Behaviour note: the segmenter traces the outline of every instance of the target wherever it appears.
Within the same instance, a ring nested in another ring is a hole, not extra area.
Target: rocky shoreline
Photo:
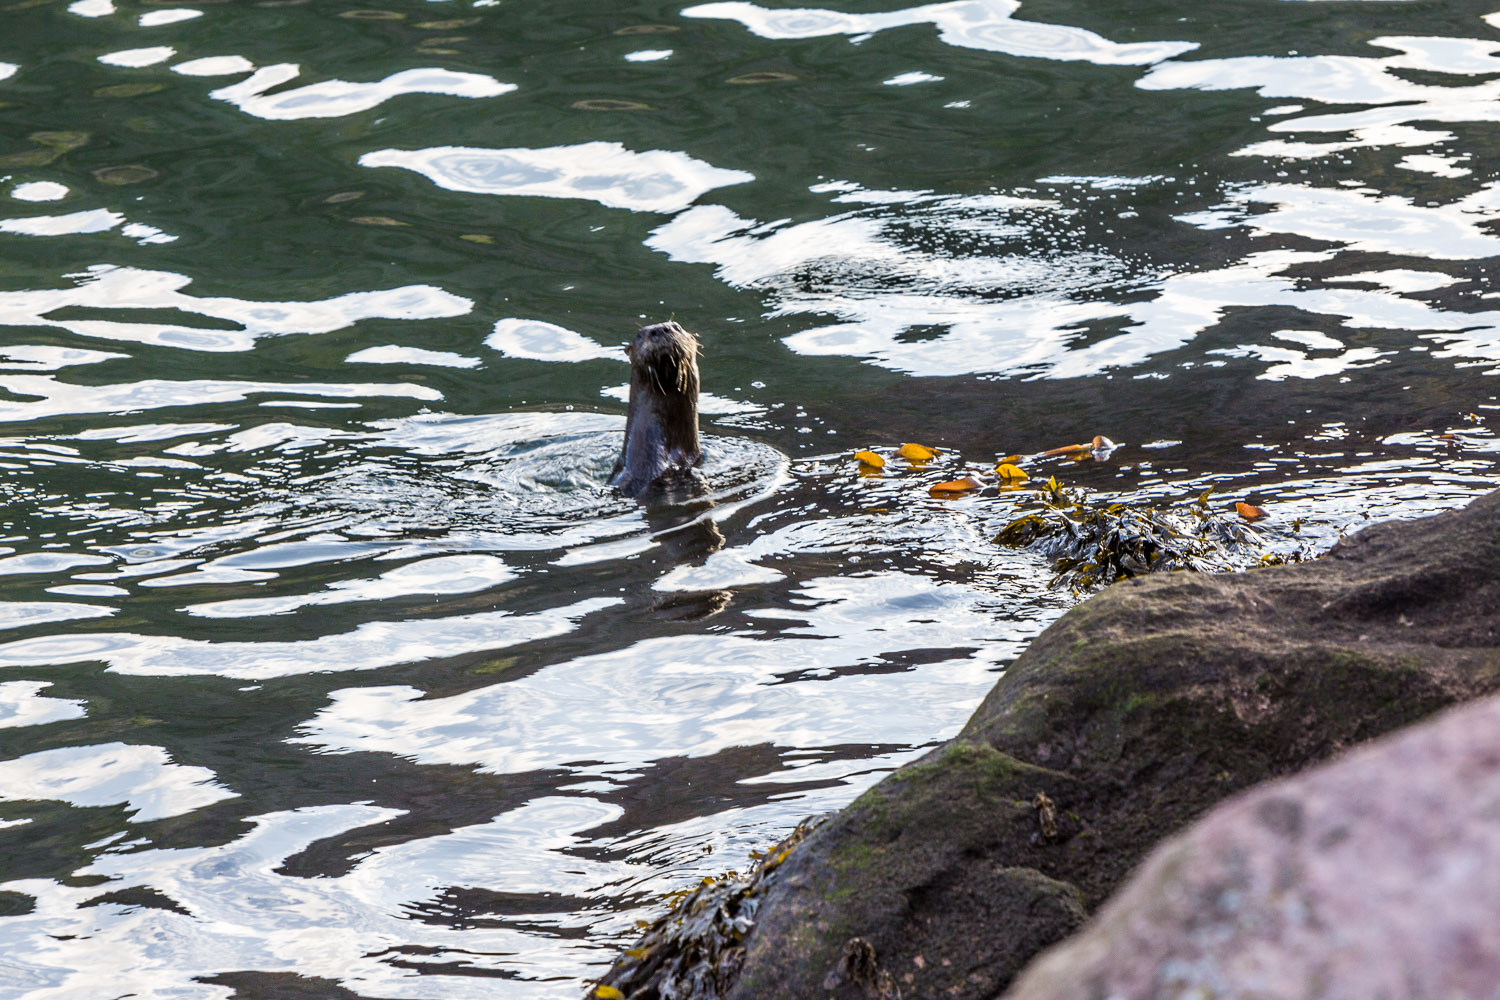
[[[1416,521],[1372,525],[1311,562],[1219,576],[1179,572],[1118,582],[1061,617],[1009,668],[957,738],[893,773],[813,831],[756,884],[754,922],[727,946],[721,975],[684,982],[635,975],[647,960],[662,969],[669,936],[620,958],[596,995],[638,998],[720,997],[735,1000],[892,997],[990,1000],[1003,994],[1032,957],[1078,930],[1156,846],[1238,791],[1316,765],[1354,746],[1500,688],[1500,498],[1492,493],[1459,510]]]

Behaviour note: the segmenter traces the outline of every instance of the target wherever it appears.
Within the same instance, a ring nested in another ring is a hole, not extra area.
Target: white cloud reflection
[[[476,368],[482,363],[479,359],[451,352],[439,351],[395,345],[381,345],[367,348],[352,353],[345,359],[346,363],[426,365],[441,367],[462,368]]]
[[[38,420],[54,416],[117,413],[181,406],[200,406],[242,400],[259,393],[278,393],[345,398],[391,396],[433,401],[443,398],[441,393],[429,387],[405,383],[290,383],[202,380],[144,380],[127,384],[77,385],[44,375],[0,375],[0,387],[23,398],[16,400],[0,400],[0,421]]]
[[[506,983],[505,996],[552,997],[593,955],[589,942],[551,931],[580,927],[577,915],[549,912],[548,897],[585,897],[640,877],[636,865],[579,855],[580,832],[618,818],[620,808],[577,797],[548,796],[536,799],[485,822],[360,853],[351,871],[337,876],[305,878],[285,872],[286,862],[315,844],[396,820],[402,811],[363,803],[320,806],[255,815],[250,830],[227,843],[205,846],[107,850],[75,872],[86,884],[35,877],[0,883],[0,890],[30,895],[36,902],[32,912],[6,917],[7,941],[25,943],[0,956],[5,983],[31,1000],[66,1000],[95,995],[107,983],[107,995],[222,1000],[227,987],[202,981],[217,974],[253,970],[329,979],[363,995],[414,999],[433,996],[434,983],[447,1000],[487,1000],[497,994],[488,976],[416,976],[409,965],[430,955],[478,971],[523,975]],[[440,908],[443,891],[475,887],[535,897],[542,912],[469,925],[413,917]],[[139,887],[168,898],[175,908],[98,901],[99,896]]]
[[[171,67],[172,71],[182,75],[197,76],[208,76],[229,75],[252,71],[256,68],[251,61],[240,55],[230,55],[228,56],[203,57],[179,63]]]
[[[133,68],[145,67],[165,61],[173,56],[176,50],[168,45],[152,47],[123,50],[99,56],[97,61],[110,65]]]
[[[484,770],[513,773],[586,761],[609,761],[595,770],[624,774],[667,756],[703,756],[731,747],[768,743],[800,747],[879,742],[923,744],[955,731],[994,678],[992,671],[1022,647],[1013,622],[998,624],[988,606],[993,597],[964,585],[940,583],[922,575],[890,573],[812,580],[800,589],[806,605],[748,612],[766,618],[806,620],[805,627],[787,621],[775,643],[746,636],[707,633],[648,639],[611,651],[551,665],[540,673],[447,697],[427,698],[408,685],[341,689],[296,739],[327,752],[370,751],[399,754],[426,763],[477,765]],[[870,664],[893,649],[973,649],[905,673],[854,673],[829,684],[777,684],[777,675]],[[599,705],[620,707],[604,716]]]
[[[635,152],[616,142],[594,141],[574,145],[542,148],[489,149],[454,146],[409,150],[384,149],[361,155],[359,164],[369,167],[394,166],[416,171],[444,189],[482,194],[587,199],[611,207],[635,211],[668,213],[682,210],[710,189],[753,181],[754,175],[744,171],[718,168],[680,152],[661,150]]]
[[[69,235],[84,235],[109,231],[121,226],[121,233],[143,244],[171,242],[178,238],[153,227],[140,223],[129,223],[123,214],[102,208],[57,215],[34,216],[0,220],[0,232],[18,235],[43,237]]]
[[[0,629],[11,629],[37,625],[104,617],[117,613],[117,609],[106,606],[65,602],[26,602],[0,601]]]
[[[0,666],[38,665],[91,661],[104,661],[112,672],[136,676],[181,676],[208,675],[247,679],[263,679],[319,672],[364,670],[500,648],[569,633],[585,615],[621,603],[618,598],[590,598],[565,607],[520,616],[504,610],[428,619],[365,623],[348,632],[328,634],[315,639],[254,642],[217,642],[179,637],[113,633],[44,636],[0,645]]]
[[[302,71],[297,64],[277,64],[258,69],[246,80],[212,91],[209,96],[232,104],[249,115],[270,120],[290,120],[339,117],[369,110],[396,96],[421,93],[470,98],[484,98],[502,95],[517,89],[514,84],[504,83],[486,75],[451,71],[438,68],[420,68],[401,71],[375,82],[358,83],[335,79],[288,89],[278,89],[298,77]]]
[[[44,697],[38,693],[51,686],[51,682],[39,681],[0,682],[0,728],[9,728],[40,725],[84,717],[86,713],[83,701]]]
[[[1480,39],[1425,36],[1379,36],[1367,42],[1379,55],[1255,56],[1164,62],[1153,67],[1136,85],[1146,90],[1254,88],[1260,96],[1364,107],[1283,118],[1267,126],[1271,133],[1326,133],[1338,137],[1320,142],[1277,140],[1254,143],[1238,151],[1240,155],[1303,158],[1329,155],[1360,147],[1423,147],[1453,141],[1454,135],[1433,125],[1500,122],[1500,80],[1486,79],[1472,83],[1461,82],[1463,76],[1490,76],[1500,72],[1500,56],[1493,42]],[[1443,74],[1457,84],[1449,86],[1415,82],[1400,74],[1405,71]],[[1303,110],[1295,107],[1270,109],[1267,114]]]
[[[421,560],[388,571],[371,580],[336,581],[321,593],[275,597],[234,599],[191,606],[183,610],[202,617],[229,618],[287,613],[304,607],[390,599],[413,595],[466,593],[489,589],[516,578],[517,574],[498,558],[490,555],[466,554]]]
[[[622,348],[602,345],[574,331],[546,321],[511,318],[498,320],[491,333],[485,338],[485,344],[508,357],[545,361],[574,362],[597,359],[609,359],[625,361],[626,357]]]
[[[714,264],[719,278],[732,286],[762,290],[771,316],[810,316],[826,321],[785,338],[787,346],[805,355],[851,356],[913,375],[940,376],[992,373],[1016,377],[1078,377],[1142,365],[1156,355],[1185,346],[1237,308],[1285,306],[1328,317],[1346,329],[1399,329],[1443,345],[1438,355],[1500,362],[1500,313],[1450,310],[1408,296],[1453,281],[1446,275],[1394,268],[1388,280],[1366,276],[1376,290],[1344,288],[1348,278],[1313,281],[1292,276],[1291,270],[1347,250],[1461,262],[1500,256],[1500,240],[1490,230],[1500,213],[1500,183],[1489,184],[1450,204],[1420,205],[1410,198],[1366,189],[1273,183],[1235,186],[1220,205],[1178,217],[1178,222],[1206,230],[1238,228],[1273,240],[1289,235],[1327,243],[1328,251],[1256,250],[1211,270],[1145,272],[1109,250],[1070,249],[1049,237],[1072,212],[1055,200],[939,195],[911,191],[897,208],[882,204],[799,223],[757,222],[717,205],[695,206],[654,230],[646,243],[677,261]],[[1382,354],[1360,351],[1313,356],[1322,347],[1270,345],[1240,352],[1305,376],[1377,363]],[[973,237],[974,250],[916,243],[910,232],[931,229]],[[1170,181],[1135,177],[1101,187],[1095,178],[1051,178],[1104,191]],[[868,200],[832,182],[819,187],[841,201]]]
[[[197,18],[203,15],[202,11],[189,8],[173,8],[146,12],[141,14],[138,19],[138,24],[142,27],[153,27],[167,25]]]
[[[69,194],[69,188],[61,183],[49,181],[34,181],[17,184],[11,191],[11,196],[18,200],[33,202],[52,201],[64,199]]]
[[[1084,60],[1102,65],[1139,65],[1157,62],[1197,48],[1197,43],[1178,41],[1116,43],[1083,28],[1016,19],[1012,16],[1021,6],[1019,0],[957,0],[880,13],[852,14],[817,8],[770,9],[746,2],[715,2],[685,8],[683,17],[734,19],[756,34],[770,39],[787,40],[837,35],[864,36],[891,28],[930,23],[938,27],[941,41],[954,46],[1002,53],[1015,56],[1067,60]]]
[[[369,318],[418,320],[459,316],[470,312],[472,301],[430,285],[408,285],[390,289],[352,292],[326,299],[309,301],[254,301],[225,296],[201,297],[184,293],[193,279],[179,273],[101,264],[75,275],[73,287],[0,292],[0,322],[7,325],[56,327],[86,337],[215,352],[251,350],[259,337],[293,334],[321,334],[343,329]],[[219,321],[230,328],[156,322],[137,322],[116,318],[52,318],[52,314],[65,309],[109,310],[115,316],[135,310],[174,310]]]
[[[139,823],[180,815],[238,795],[217,782],[212,770],[173,763],[167,751],[157,746],[113,743],[51,749],[0,762],[0,801],[57,800],[81,807],[123,804]]]

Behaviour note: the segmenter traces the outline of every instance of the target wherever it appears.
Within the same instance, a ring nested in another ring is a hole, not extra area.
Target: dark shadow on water
[[[672,825],[734,809],[747,809],[770,801],[843,784],[845,777],[796,781],[764,781],[770,775],[784,775],[796,767],[896,753],[910,748],[895,744],[831,746],[811,751],[797,749],[795,760],[789,758],[793,749],[767,744],[731,747],[703,757],[674,757],[658,760],[636,777],[597,798],[623,808],[619,818],[580,833],[580,839],[604,844],[638,831]],[[589,847],[574,849],[581,856],[605,859],[630,856],[631,850]]]
[[[244,971],[223,973],[212,976],[197,977],[195,981],[207,984],[228,987],[234,991],[229,1000],[378,1000],[382,999],[347,990],[330,979],[304,977],[290,973]]]

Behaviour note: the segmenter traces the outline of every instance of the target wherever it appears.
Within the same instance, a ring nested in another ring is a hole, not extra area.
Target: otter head
[[[638,496],[670,470],[688,470],[699,464],[702,458],[698,424],[699,371],[697,366],[698,340],[674,321],[643,327],[627,350],[631,365],[630,389],[624,444],[610,481],[629,496]]]

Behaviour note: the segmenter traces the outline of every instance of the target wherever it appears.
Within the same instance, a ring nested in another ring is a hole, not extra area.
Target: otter
[[[627,351],[631,366],[628,407],[623,447],[609,481],[627,496],[638,497],[666,479],[684,476],[703,461],[698,422],[699,373],[697,364],[698,340],[673,320],[641,328]]]

